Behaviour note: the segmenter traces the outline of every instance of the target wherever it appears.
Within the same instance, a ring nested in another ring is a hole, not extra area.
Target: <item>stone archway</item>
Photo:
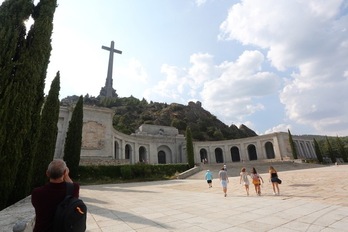
[[[139,162],[142,163],[148,163],[147,158],[147,152],[145,147],[144,146],[140,146],[142,147],[139,147]]]
[[[162,150],[161,149],[158,153],[158,163],[161,164],[166,164],[166,153]]]
[[[207,150],[203,148],[201,149],[200,150],[200,161],[202,162],[205,161],[203,162],[208,162]]]
[[[118,142],[116,141],[114,141],[114,156],[116,160],[120,160],[121,159],[120,154],[121,154],[120,151],[120,147]]]
[[[240,162],[241,158],[240,160],[240,155],[238,147],[234,146],[232,148],[231,146],[231,150],[230,148],[232,162]]]
[[[126,144],[125,149],[125,159],[131,160],[131,156],[132,150],[131,146],[128,144]]]
[[[275,158],[275,154],[274,150],[273,145],[271,142],[267,142],[265,143],[265,147],[266,155],[267,159],[273,159]]]
[[[157,150],[158,163],[164,164],[167,163],[171,163],[173,162],[172,157],[172,153],[171,149],[167,146],[166,145],[162,145],[158,147]]]
[[[221,148],[216,148],[215,151],[215,155],[216,163],[224,163],[223,154],[223,152]]]
[[[250,145],[249,144],[247,148],[248,152],[249,159],[250,161],[253,160],[257,160],[257,154],[255,145],[251,144]]]

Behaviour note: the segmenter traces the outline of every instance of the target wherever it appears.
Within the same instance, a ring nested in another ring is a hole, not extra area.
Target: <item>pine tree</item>
[[[315,138],[314,140],[313,138],[315,152],[318,160],[320,163],[323,163],[323,157],[318,143]]]
[[[7,0],[0,6],[0,121],[5,123],[0,123],[0,159],[3,167],[0,170],[0,190],[0,210],[8,204],[9,196],[11,192],[16,194],[11,196],[11,201],[27,194],[29,190],[32,166],[32,162],[35,151],[38,135],[41,106],[43,101],[43,94],[45,78],[51,50],[51,37],[53,26],[52,22],[56,6],[56,0],[41,0],[35,7],[31,0]],[[27,35],[24,23],[30,15],[34,18],[34,23]]]
[[[187,127],[186,130],[186,146],[187,158],[188,164],[190,168],[194,167],[194,152],[193,147],[192,136],[191,131],[189,127]]]
[[[78,168],[80,160],[81,147],[82,141],[83,114],[83,98],[81,95],[73,111],[71,119],[69,125],[65,142],[64,153],[64,159],[70,171],[70,177],[74,178],[78,177]]]
[[[53,159],[54,155],[58,129],[57,125],[59,117],[59,110],[60,106],[59,102],[60,80],[60,75],[58,71],[56,75],[51,84],[50,90],[47,97],[42,111],[41,122],[41,127],[38,145],[34,161],[33,169],[33,173],[32,186],[36,187],[43,185],[47,181],[47,177],[45,173],[48,165]]]
[[[293,140],[290,130],[288,128],[289,141],[292,152],[293,158],[296,159],[298,158],[298,156],[294,141]]]

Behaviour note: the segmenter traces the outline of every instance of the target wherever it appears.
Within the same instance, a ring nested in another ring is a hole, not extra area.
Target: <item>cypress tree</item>
[[[19,197],[25,196],[29,190],[32,166],[33,157],[37,143],[40,115],[43,98],[44,83],[51,50],[51,37],[53,26],[52,22],[56,6],[56,0],[41,0],[35,7],[31,0],[7,0],[0,7],[0,91],[0,121],[6,123],[1,123],[0,128],[0,159],[3,166],[0,170],[1,179],[0,184],[0,209],[8,205],[9,196],[11,192],[17,194],[12,196],[11,201],[15,201]],[[27,35],[24,23],[30,15],[34,18],[34,23]]]
[[[69,123],[67,134],[65,142],[64,153],[64,159],[70,171],[70,176],[75,179],[78,175],[78,168],[80,160],[81,149],[82,139],[83,115],[83,98],[81,95],[73,111],[71,119]]]
[[[336,158],[334,154],[334,151],[329,140],[327,136],[326,137],[326,143],[327,153],[329,156],[333,164],[334,163],[336,162]]]
[[[194,155],[193,144],[191,131],[189,127],[187,127],[186,130],[186,146],[187,158],[188,164],[190,168],[194,167]]]
[[[294,141],[293,140],[290,130],[288,128],[289,141],[292,152],[293,158],[296,159],[298,158],[298,156]]]
[[[314,137],[313,141],[314,143],[314,147],[317,158],[320,163],[323,163],[323,157],[318,143]]]
[[[344,161],[345,162],[347,162],[348,161],[347,152],[344,146],[344,144],[341,139],[337,136],[336,140],[338,147],[338,151],[340,155]]]
[[[60,80],[60,75],[58,71],[56,75],[51,84],[50,90],[47,97],[42,111],[41,122],[41,127],[38,145],[34,161],[33,169],[33,173],[32,186],[35,187],[43,185],[47,181],[46,170],[49,163],[53,160],[54,156],[55,149],[58,130],[57,123],[58,123],[59,115],[60,101],[59,103]]]

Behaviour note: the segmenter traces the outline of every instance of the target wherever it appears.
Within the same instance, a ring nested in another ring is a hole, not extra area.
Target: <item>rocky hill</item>
[[[234,139],[257,136],[255,132],[244,125],[239,126],[233,125],[228,126],[222,122],[209,112],[202,107],[200,102],[189,102],[188,105],[184,105],[175,103],[170,104],[164,103],[152,102],[148,103],[145,99],[141,100],[133,97],[108,99],[104,98],[96,98],[84,96],[84,105],[93,105],[111,108],[115,111],[113,122],[114,128],[126,134],[134,133],[141,124],[148,124],[168,126],[172,126],[177,128],[181,134],[185,134],[186,128],[188,125],[191,130],[193,139],[197,141],[206,141]],[[78,96],[72,96],[62,100],[60,104],[65,105],[72,104],[77,101]]]

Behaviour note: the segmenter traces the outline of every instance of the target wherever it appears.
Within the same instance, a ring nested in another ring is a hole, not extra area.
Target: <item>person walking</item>
[[[256,194],[259,196],[261,196],[261,180],[263,184],[264,182],[262,178],[257,172],[255,168],[253,167],[251,172],[251,176],[255,189]]]
[[[221,169],[221,171],[220,169],[218,176],[219,174],[219,177],[222,187],[225,198],[227,195],[227,186],[229,181],[227,173],[224,168],[223,166]]]
[[[280,193],[279,189],[279,185],[280,179],[278,178],[278,174],[276,170],[273,166],[270,166],[269,169],[269,180],[272,184],[273,192],[274,195],[279,195]]]
[[[246,169],[244,166],[241,170],[240,175],[240,185],[243,181],[243,185],[245,186],[245,191],[246,189],[247,196],[249,196],[249,185],[248,172],[247,174]]]
[[[213,176],[210,170],[207,170],[205,174],[205,179],[207,182],[210,189],[212,186],[212,185]]]

